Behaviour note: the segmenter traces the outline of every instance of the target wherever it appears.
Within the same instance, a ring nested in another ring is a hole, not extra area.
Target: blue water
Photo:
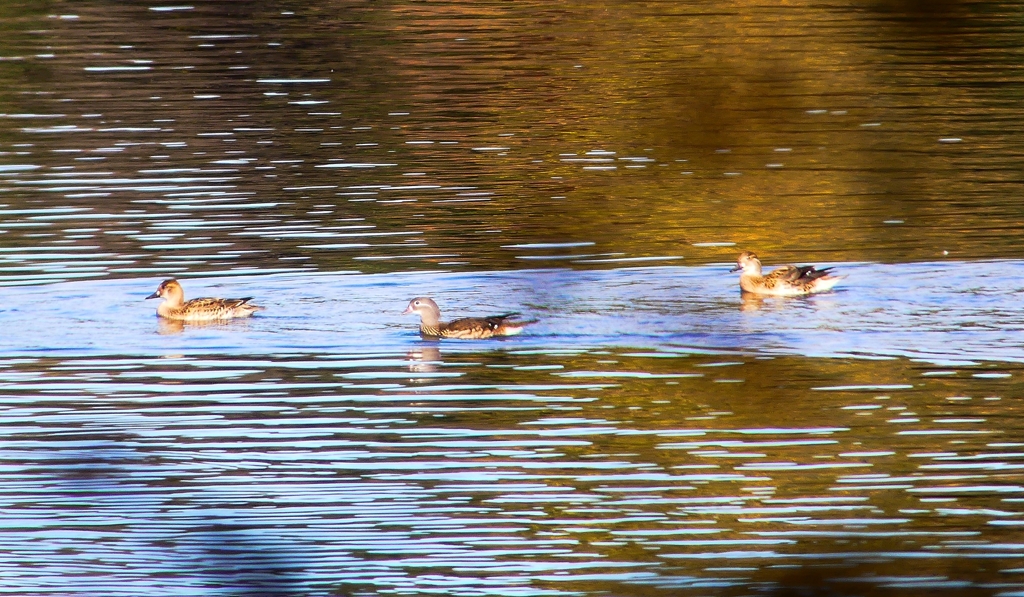
[[[400,315],[413,296],[432,295],[441,306],[443,318],[519,311],[537,322],[519,337],[488,341],[441,343],[445,351],[573,350],[606,347],[627,347],[685,353],[726,351],[813,356],[907,357],[932,362],[982,360],[1016,362],[1024,360],[1020,333],[1024,327],[1021,286],[1015,274],[1023,265],[1016,261],[891,264],[835,264],[848,278],[832,293],[800,298],[742,297],[727,265],[694,267],[672,266],[589,271],[558,269],[463,273],[429,272],[370,275],[315,273],[182,279],[187,296],[250,296],[267,310],[248,320],[209,325],[162,323],[155,315],[156,300],[144,301],[161,278],[79,281],[35,287],[0,287],[0,325],[6,332],[0,339],[0,353],[11,356],[58,356],[339,353],[403,351],[419,343],[416,317]]]

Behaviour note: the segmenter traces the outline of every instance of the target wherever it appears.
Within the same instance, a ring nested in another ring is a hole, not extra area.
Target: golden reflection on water
[[[863,6],[796,3],[783,8],[747,5],[571,3],[556,9],[527,2],[494,7],[395,4],[385,8],[332,3],[332,9],[238,14],[210,5],[163,12],[101,2],[76,6],[77,18],[53,19],[32,4],[11,5],[13,34],[0,42],[4,54],[24,58],[1,66],[0,148],[10,169],[0,170],[5,245],[27,251],[0,257],[18,281],[205,272],[327,270],[391,271],[411,268],[612,267],[637,259],[680,259],[696,264],[732,260],[742,247],[780,260],[881,261],[1018,256],[1020,211],[1013,174],[1021,164],[1012,130],[1022,117],[1006,91],[1020,81],[1010,32],[1020,7],[949,2],[925,19],[914,3],[884,2]],[[28,252],[32,246],[61,251],[55,263]],[[57,38],[64,48],[89,47],[89,52],[46,50]],[[538,243],[574,243],[550,248],[520,248]]]

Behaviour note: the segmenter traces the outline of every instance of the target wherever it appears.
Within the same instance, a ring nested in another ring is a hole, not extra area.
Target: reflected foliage
[[[745,3],[567,4],[431,4],[332,2],[319,5],[205,3],[188,10],[153,11],[139,5],[99,2],[5,7],[13,15],[0,49],[13,59],[0,64],[3,87],[0,140],[8,170],[0,171],[5,209],[0,229],[8,247],[96,247],[110,259],[76,275],[176,274],[241,268],[388,271],[412,268],[609,267],[623,259],[685,257],[689,263],[728,261],[738,249],[754,249],[777,260],[890,261],[1019,256],[1018,148],[1020,6],[993,2],[925,4],[884,0],[866,4],[757,6]],[[10,260],[13,279],[58,278],[81,263]],[[516,245],[575,242],[576,249],[520,249]],[[67,208],[81,211],[55,214],[25,210]]]

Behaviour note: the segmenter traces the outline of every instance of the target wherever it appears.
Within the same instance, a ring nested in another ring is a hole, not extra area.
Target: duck
[[[742,271],[740,278],[740,285],[743,292],[765,295],[786,296],[798,296],[824,292],[833,288],[838,282],[846,277],[832,274],[833,267],[818,269],[814,266],[783,265],[762,276],[762,265],[755,252],[745,251],[739,255],[736,266],[730,272]]]
[[[535,321],[509,321],[520,314],[514,313],[478,318],[473,317],[457,319],[447,323],[440,322],[440,310],[435,301],[428,297],[418,297],[411,300],[403,315],[415,313],[421,317],[420,330],[421,335],[428,337],[467,339],[484,339],[499,336],[512,336],[520,333],[527,326]]]
[[[209,298],[200,298],[184,301],[184,292],[180,283],[174,279],[169,279],[162,282],[154,293],[145,299],[162,298],[166,299],[157,306],[157,314],[161,317],[171,320],[189,322],[202,322],[249,317],[264,307],[248,303],[252,297],[233,299]]]

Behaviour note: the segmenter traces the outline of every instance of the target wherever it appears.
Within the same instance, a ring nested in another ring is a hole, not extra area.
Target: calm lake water
[[[712,595],[1024,595],[1024,211],[1024,7],[1010,2],[903,1],[761,4],[742,2],[231,2],[15,1],[0,6],[0,527],[0,595],[437,595],[514,597]],[[747,248],[769,263],[831,264],[848,277],[833,293],[797,299],[741,298],[731,264]],[[424,342],[403,307],[420,294],[433,296],[448,317],[519,311],[538,321],[518,337],[490,341]],[[188,296],[251,296],[267,310],[250,320],[196,326],[161,322],[147,296],[167,277],[179,277]]]

